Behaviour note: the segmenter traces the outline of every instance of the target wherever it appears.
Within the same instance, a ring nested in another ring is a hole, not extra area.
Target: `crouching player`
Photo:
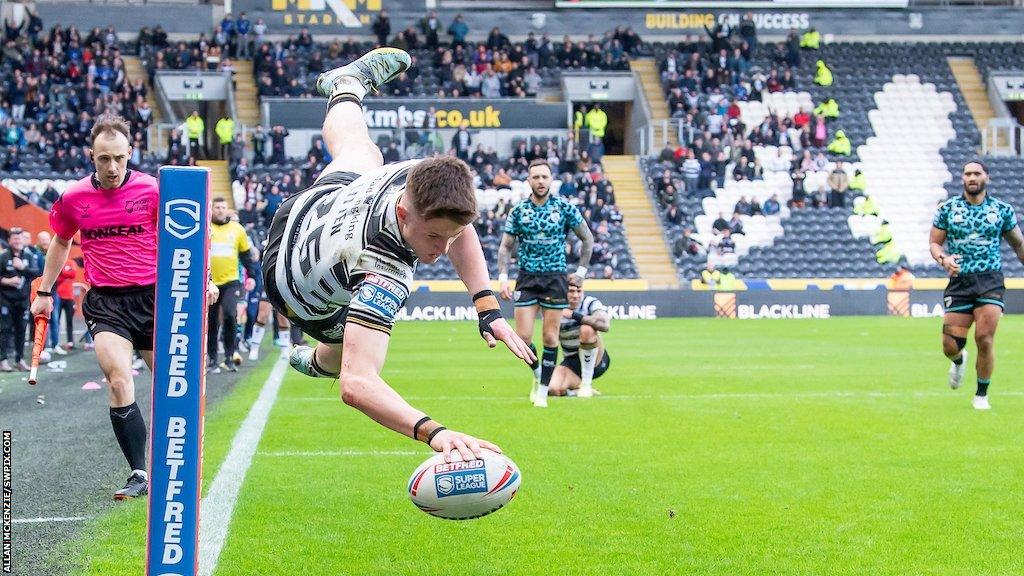
[[[610,358],[605,349],[600,333],[609,331],[610,321],[606,307],[596,298],[585,295],[580,278],[570,275],[568,287],[568,299],[569,307],[564,311],[560,326],[559,336],[564,358],[553,374],[549,391],[551,395],[577,395],[581,397],[592,397],[595,392],[592,386],[592,380],[598,378],[606,372],[610,364]]]

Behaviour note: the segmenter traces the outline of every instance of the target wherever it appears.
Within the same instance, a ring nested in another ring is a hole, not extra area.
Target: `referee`
[[[981,161],[974,160],[964,165],[962,176],[964,193],[941,204],[935,216],[930,234],[930,253],[950,277],[944,296],[945,312],[942,331],[943,352],[952,362],[949,371],[949,385],[955,390],[962,384],[967,362],[966,344],[970,326],[975,325],[977,389],[971,405],[978,410],[989,410],[988,390],[994,368],[994,335],[1004,307],[1003,299],[1005,290],[1000,249],[1001,239],[1005,238],[1020,261],[1024,263],[1024,239],[1012,205],[987,195],[988,169]]]
[[[530,199],[516,204],[507,218],[498,257],[499,278],[502,298],[511,301],[512,291],[508,281],[508,268],[513,248],[518,240],[518,255],[519,271],[515,287],[518,294],[515,304],[516,333],[536,352],[532,339],[538,309],[542,311],[542,333],[544,350],[540,362],[533,365],[534,381],[530,397],[535,407],[547,407],[548,387],[557,362],[560,320],[564,309],[568,307],[568,282],[565,243],[570,230],[582,241],[580,264],[574,273],[582,286],[593,249],[593,236],[580,211],[563,197],[550,195],[552,171],[545,159],[535,159],[528,166],[528,181],[531,191]]]
[[[79,232],[87,280],[91,286],[83,303],[83,315],[94,339],[97,360],[109,386],[109,415],[115,436],[131,471],[125,486],[113,495],[118,501],[148,494],[148,479],[146,469],[147,427],[136,400],[132,371],[133,351],[138,350],[151,370],[153,363],[153,325],[157,254],[158,182],[152,176],[126,168],[132,153],[129,125],[121,116],[105,114],[98,118],[90,134],[91,156],[95,166],[95,173],[70,185],[50,210],[50,224],[54,234],[37,294],[31,306],[31,314],[49,316],[53,310],[52,289],[67,260],[73,239]]]
[[[245,303],[244,295],[255,288],[255,279],[260,273],[253,249],[244,228],[237,222],[230,219],[230,212],[225,198],[217,197],[211,203],[210,260],[212,280],[219,290],[218,302],[208,308],[208,337],[207,341],[208,369],[215,373],[226,371],[236,372],[243,359],[237,352],[237,322],[239,303]],[[224,362],[218,364],[218,335],[223,317],[223,330]],[[245,267],[248,275],[243,286],[240,281],[239,262]]]

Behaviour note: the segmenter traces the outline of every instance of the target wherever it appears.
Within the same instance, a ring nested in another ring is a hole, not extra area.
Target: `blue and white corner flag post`
[[[207,327],[207,288],[209,269],[209,168],[164,167],[159,170],[160,203],[159,207],[158,252],[153,360],[153,405],[150,452],[150,484],[147,549],[147,576],[194,576],[198,570],[199,511],[201,494],[203,423],[205,395],[205,362]]]

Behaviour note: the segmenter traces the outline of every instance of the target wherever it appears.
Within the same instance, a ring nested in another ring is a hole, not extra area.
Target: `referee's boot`
[[[137,471],[133,471],[123,488],[114,493],[114,499],[120,501],[147,495],[148,493],[148,479],[143,472]]]
[[[411,64],[411,57],[406,51],[396,48],[385,47],[372,50],[351,63],[341,67],[330,70],[319,75],[316,81],[316,87],[319,94],[330,99],[339,86],[339,82],[347,78],[353,78],[367,91],[375,91],[381,86],[389,82],[408,69]]]

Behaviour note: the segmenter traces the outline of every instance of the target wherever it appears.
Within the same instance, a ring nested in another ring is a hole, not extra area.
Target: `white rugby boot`
[[[339,86],[339,82],[346,78],[354,78],[367,91],[373,91],[392,80],[400,74],[408,69],[411,64],[411,57],[407,52],[398,48],[384,47],[372,50],[351,63],[341,67],[330,70],[319,75],[316,81],[316,88],[319,94],[325,97],[330,98]],[[358,94],[360,100],[363,94]]]
[[[951,362],[951,364],[948,372],[950,389],[957,390],[961,385],[963,380],[967,365],[968,353],[966,349],[961,351],[962,361],[960,365]]]

